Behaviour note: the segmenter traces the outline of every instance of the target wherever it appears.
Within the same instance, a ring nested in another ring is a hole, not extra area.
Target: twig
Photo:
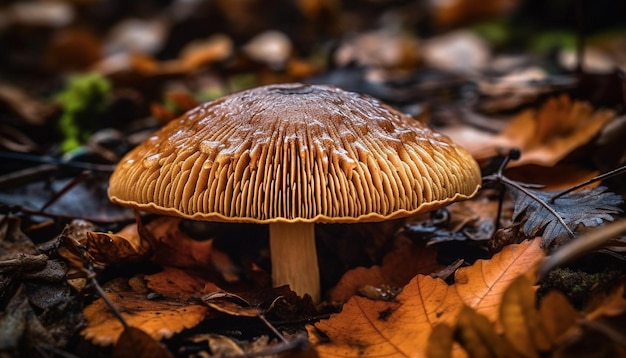
[[[568,243],[562,246],[552,254],[544,259],[537,271],[537,276],[539,280],[543,278],[550,271],[556,267],[571,261],[593,250],[601,247],[610,240],[620,236],[626,234],[626,220],[619,220],[608,224],[596,230],[591,231]]]
[[[22,153],[4,151],[0,151],[0,158],[25,161],[46,164],[53,164],[59,166],[79,169],[110,173],[115,169],[115,165],[111,164],[100,164],[65,160],[47,156],[39,156]]]
[[[622,174],[626,172],[626,165],[595,177],[579,184],[578,184],[555,195],[549,200],[549,203],[554,203],[556,199],[557,199],[571,192],[590,184],[594,182],[599,181],[617,176]]]
[[[0,261],[0,272],[4,272],[18,270],[28,271],[36,269],[41,269],[45,267],[48,259],[48,256],[44,254],[34,255],[27,254],[23,253],[19,253],[16,258],[4,260]]]
[[[90,282],[94,287],[99,295],[105,302],[107,304],[114,314],[120,321],[126,330],[129,326],[127,322],[115,304],[112,302],[94,277],[90,277]]]

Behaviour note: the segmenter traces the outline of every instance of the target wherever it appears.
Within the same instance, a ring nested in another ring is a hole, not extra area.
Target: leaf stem
[[[511,180],[504,176],[500,176],[498,179],[504,183],[505,185],[509,185],[517,189],[527,195],[531,198],[537,202],[552,214],[559,222],[563,226],[570,237],[573,238],[575,237],[574,233],[573,233],[564,221],[562,217],[551,207],[547,203],[537,196],[520,185]]]

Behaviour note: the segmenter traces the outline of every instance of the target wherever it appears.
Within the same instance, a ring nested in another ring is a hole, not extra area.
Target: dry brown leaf
[[[500,135],[496,137],[492,145],[500,148],[499,152],[506,153],[511,148],[516,147],[521,150],[522,156],[519,160],[510,162],[509,167],[513,167],[532,164],[550,167],[554,165],[577,148],[589,142],[600,130],[607,123],[615,117],[615,113],[611,110],[595,109],[588,102],[574,101],[565,95],[551,98],[537,110],[530,109],[522,112],[514,118]]]
[[[213,250],[213,240],[207,240],[202,241],[191,238],[179,229],[180,219],[172,217],[159,217],[146,225],[146,229],[151,235],[155,242],[154,247],[153,261],[164,266],[169,266],[204,269],[211,268],[211,254]]]
[[[186,303],[176,299],[162,298],[158,300],[151,300],[147,298],[147,294],[137,282],[128,281],[124,278],[119,278],[108,283],[104,288],[110,300],[118,307],[129,326],[136,327],[147,333],[153,338],[157,340],[170,337],[184,329],[194,327],[206,317],[209,312],[209,308],[203,305]],[[83,336],[95,344],[104,346],[114,344],[122,333],[124,329],[123,325],[112,312],[101,297],[86,307],[83,312],[87,320],[87,325],[82,332]]]
[[[599,171],[586,168],[581,165],[558,163],[552,167],[544,167],[536,165],[526,165],[519,167],[510,168],[506,170],[506,176],[511,179],[521,182],[543,185],[542,190],[551,191],[564,190],[586,181],[600,174]],[[599,182],[588,185],[587,187],[594,187],[599,185]]]
[[[376,265],[369,268],[360,267],[347,271],[342,277],[335,287],[329,290],[328,297],[331,302],[340,303],[346,302],[349,298],[357,293],[362,288],[366,286],[371,286],[381,288],[386,286],[400,288],[407,284],[416,274],[429,274],[440,270],[445,267],[437,263],[436,256],[437,253],[435,247],[426,247],[422,244],[416,244],[404,238],[400,237],[395,248],[388,254],[383,259],[381,266]]]
[[[146,333],[134,327],[127,327],[121,335],[115,347],[114,347],[112,356],[115,358],[169,358],[173,355]]]
[[[149,256],[151,252],[151,246],[146,240],[142,240],[137,233],[135,224],[127,226],[116,234],[111,233],[91,232],[87,232],[87,252],[98,262],[110,264],[124,262],[128,262],[139,261]]]
[[[504,292],[512,281],[518,276],[530,272],[545,255],[540,246],[541,238],[536,238],[529,241],[525,241],[520,244],[506,246],[500,253],[495,255],[489,260],[479,260],[472,266],[459,269],[455,275],[455,288],[459,295],[466,304],[485,316],[492,322],[498,318],[498,309]]]
[[[186,301],[206,293],[220,290],[220,288],[212,282],[203,277],[193,275],[188,271],[166,266],[163,271],[150,275],[144,277],[147,287],[151,290],[167,297]]]
[[[393,302],[383,301],[373,301],[360,297],[352,297],[343,307],[343,311],[327,320],[321,321],[309,328],[310,337],[320,357],[336,357],[359,356],[369,357],[380,356],[399,357],[424,355],[429,337],[434,326],[440,323],[453,323],[457,318],[459,312],[465,304],[483,313],[492,321],[496,319],[500,300],[505,289],[515,277],[530,270],[544,256],[543,251],[539,248],[540,238],[520,244],[507,246],[489,261],[479,261],[473,266],[459,270],[457,274],[457,284],[450,286],[441,280],[419,275],[413,278]],[[317,335],[315,329],[322,331],[324,335]]]

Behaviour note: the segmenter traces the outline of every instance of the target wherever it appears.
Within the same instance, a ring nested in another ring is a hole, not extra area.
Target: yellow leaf
[[[557,291],[551,291],[542,298],[539,313],[541,319],[549,337],[553,344],[558,343],[560,339],[568,329],[575,325],[577,320],[580,315],[572,306],[564,295]]]
[[[123,277],[110,282],[104,287],[108,297],[118,308],[129,325],[140,329],[156,340],[170,337],[186,328],[191,328],[195,326],[205,318],[209,312],[209,308],[199,304],[189,304],[172,299],[150,300],[146,298],[146,293],[130,285]],[[104,346],[114,344],[125,329],[122,324],[103,300],[100,298],[85,308],[83,312],[87,320],[87,325],[82,332],[86,339],[90,340],[95,344]]]
[[[459,340],[464,349],[468,352],[470,357],[477,358],[499,357],[506,358],[511,358],[519,356],[513,347],[504,339],[496,333],[493,323],[488,320],[485,316],[479,314],[474,310],[466,306],[464,306],[460,313],[458,318],[456,331]]]
[[[543,325],[538,312],[535,307],[535,293],[533,289],[531,281],[525,276],[518,276],[511,284],[504,293],[500,309],[500,320],[504,329],[504,335],[515,348],[520,353],[525,357],[536,357],[539,352],[549,350],[551,343],[546,329]]]
[[[454,341],[454,330],[450,325],[443,323],[435,326],[432,331],[428,340],[426,351],[426,356],[429,358],[448,358],[452,357],[452,352]]]

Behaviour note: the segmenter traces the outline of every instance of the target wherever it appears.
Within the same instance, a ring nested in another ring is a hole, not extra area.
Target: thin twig
[[[266,316],[262,313],[258,315],[259,319],[285,344],[289,343],[289,341],[285,338],[283,334],[278,331],[265,317]]]
[[[592,183],[617,176],[622,174],[626,172],[626,165],[595,177],[579,184],[578,184],[555,195],[549,200],[549,203],[554,203],[555,200],[571,192],[588,185]]]
[[[91,174],[90,171],[83,171],[81,174],[73,178],[70,182],[63,186],[61,190],[55,194],[40,208],[40,212],[44,212],[48,207],[54,203],[66,193],[77,185],[82,182]]]
[[[82,162],[73,161],[69,160],[65,160],[47,156],[39,156],[28,154],[4,151],[0,151],[0,158],[7,159],[25,161],[37,163],[52,164],[64,167],[103,172],[113,172],[116,165],[112,164],[102,164]]]
[[[120,321],[126,330],[129,326],[127,322],[115,304],[112,302],[94,277],[91,277],[90,280],[91,283],[96,290],[99,295],[105,302],[107,304],[114,314]]]

